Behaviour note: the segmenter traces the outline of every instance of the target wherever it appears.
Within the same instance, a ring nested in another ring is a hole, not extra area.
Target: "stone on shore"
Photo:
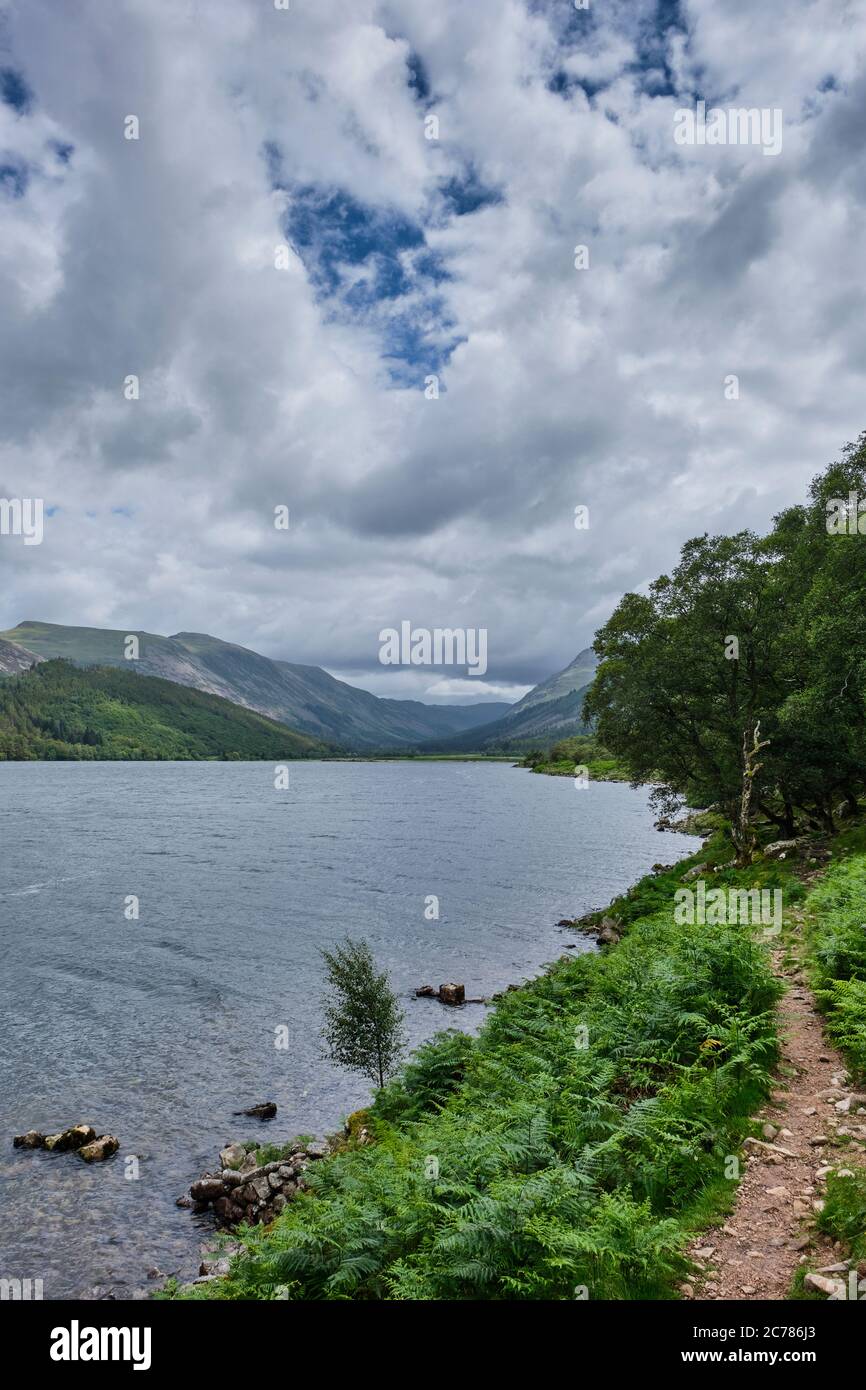
[[[612,945],[618,944],[621,939],[621,934],[619,930],[619,923],[614,919],[609,917],[605,917],[601,925],[597,939],[599,944]]]
[[[230,1143],[219,1153],[221,1168],[234,1170],[239,1169],[245,1160],[247,1151],[245,1150],[244,1146],[238,1143]]]

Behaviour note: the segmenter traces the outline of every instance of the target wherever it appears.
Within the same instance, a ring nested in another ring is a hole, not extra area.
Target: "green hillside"
[[[419,701],[382,698],[337,679],[321,668],[269,659],[249,649],[201,633],[181,632],[168,637],[131,628],[125,631],[61,625],[28,620],[0,635],[0,675],[17,673],[27,662],[28,654],[42,659],[65,658],[82,667],[97,665],[129,669],[124,649],[128,635],[137,637],[140,645],[136,668],[143,675],[159,677],[230,700],[318,740],[365,753],[417,747],[431,738],[449,737],[503,715],[510,707],[502,702],[483,702],[472,705],[426,705]]]
[[[64,659],[43,662],[30,671],[0,681],[0,760],[111,760],[290,759],[314,757],[327,751],[323,745],[265,717],[223,699],[158,678],[106,667],[79,669]]]

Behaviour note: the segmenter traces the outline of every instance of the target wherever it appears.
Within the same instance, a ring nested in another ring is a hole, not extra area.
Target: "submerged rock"
[[[277,1113],[277,1105],[273,1102],[268,1102],[255,1105],[247,1109],[241,1111],[235,1112],[235,1115],[241,1115],[247,1117],[256,1117],[262,1119],[269,1119],[275,1117]]]
[[[45,1143],[45,1136],[34,1130],[32,1130],[20,1135],[13,1137],[13,1146],[16,1148],[35,1149],[44,1147]]]
[[[117,1137],[110,1135],[103,1135],[77,1149],[79,1156],[87,1163],[103,1161],[116,1153],[119,1147],[119,1141]]]
[[[465,985],[451,982],[440,985],[438,996],[440,1002],[453,1006],[460,1005],[465,1002]]]
[[[83,1124],[78,1124],[54,1135],[46,1136],[44,1143],[45,1148],[51,1151],[62,1152],[79,1150],[86,1145],[91,1143],[97,1138],[95,1129],[91,1126]]]

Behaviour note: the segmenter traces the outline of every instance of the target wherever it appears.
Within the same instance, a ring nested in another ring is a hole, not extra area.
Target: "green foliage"
[[[726,815],[744,864],[751,849],[740,801],[745,788],[751,788],[751,814],[762,813],[782,835],[793,835],[796,821],[832,832],[840,800],[852,811],[866,785],[866,541],[862,536],[827,533],[832,499],[866,493],[866,433],[811,485],[809,504],[781,513],[767,538],[744,531],[731,537],[699,537],[686,542],[676,569],[652,583],[647,594],[627,594],[595,639],[601,664],[584,706],[601,739],[640,781],[662,780],[655,796],[665,809],[683,799],[692,806],[718,805]],[[761,740],[769,740],[752,770],[747,766],[742,743],[760,721]],[[735,660],[729,643],[734,637],[740,646]]]
[[[567,1300],[579,1297],[629,1299],[672,1297],[686,1270],[684,1213],[718,1207],[726,1157],[736,1151],[757,1102],[767,1094],[776,1053],[774,1006],[780,990],[761,948],[742,927],[679,926],[673,922],[670,896],[664,910],[637,918],[616,951],[559,961],[540,979],[502,997],[475,1040],[445,1032],[417,1051],[393,1082],[378,1092],[371,1114],[377,1143],[345,1152],[308,1170],[311,1192],[291,1204],[270,1228],[249,1231],[228,1280],[189,1297],[273,1298],[282,1289],[290,1299]]]
[[[832,1173],[827,1176],[824,1206],[817,1218],[817,1227],[832,1239],[844,1241],[855,1261],[866,1258],[866,1169],[855,1170],[852,1176],[841,1176]]]
[[[474,1044],[472,1038],[457,1030],[448,1030],[439,1033],[416,1050],[399,1075],[379,1092],[376,1099],[375,1114],[379,1117],[392,1122],[419,1118],[425,1113],[439,1109],[456,1090],[463,1078]]]
[[[359,1072],[381,1087],[399,1059],[404,1046],[403,1013],[391,988],[387,973],[377,973],[369,944],[348,939],[332,951],[322,949],[321,954],[326,964],[329,991],[323,1001],[324,1024],[323,1033],[329,1057],[337,1064]]]
[[[866,855],[859,853],[829,867],[823,879],[809,898],[810,931],[809,942],[814,984],[819,1004],[827,1016],[829,1034],[845,1054],[852,1068],[861,1080],[866,1080]]]
[[[154,677],[112,667],[80,669],[62,658],[41,663],[22,675],[0,679],[0,760],[87,760],[292,759],[322,755],[323,746],[263,716],[218,697]]]
[[[618,781],[629,781],[631,776],[625,764],[614,756],[598,739],[591,735],[581,735],[562,739],[546,753],[535,750],[522,760],[522,765],[536,772],[552,775],[574,776],[576,766],[586,766],[590,776],[599,780]]]

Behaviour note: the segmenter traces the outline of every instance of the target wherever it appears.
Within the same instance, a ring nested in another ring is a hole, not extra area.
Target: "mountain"
[[[40,661],[31,671],[0,681],[0,760],[59,759],[89,760],[290,759],[320,756],[328,751],[322,744],[225,699],[164,680],[113,667],[78,668],[65,660]]]
[[[595,674],[597,658],[591,649],[584,649],[565,669],[536,686],[508,710],[504,717],[453,737],[433,741],[422,751],[455,752],[524,752],[531,748],[547,748],[564,737],[586,733],[588,729],[582,718],[582,702]]]
[[[426,705],[419,701],[383,699],[338,680],[318,667],[273,660],[245,648],[205,634],[181,632],[169,638],[153,633],[66,626],[27,621],[0,635],[0,642],[45,659],[64,657],[80,666],[115,666],[144,675],[156,676],[218,696],[268,716],[316,739],[354,751],[383,751],[415,747],[434,738],[446,738],[499,717],[512,707],[501,702],[463,706]],[[124,659],[125,641],[131,634],[139,640],[139,658],[133,662]]]
[[[15,675],[27,670],[43,659],[13,642],[0,639],[0,675]]]

